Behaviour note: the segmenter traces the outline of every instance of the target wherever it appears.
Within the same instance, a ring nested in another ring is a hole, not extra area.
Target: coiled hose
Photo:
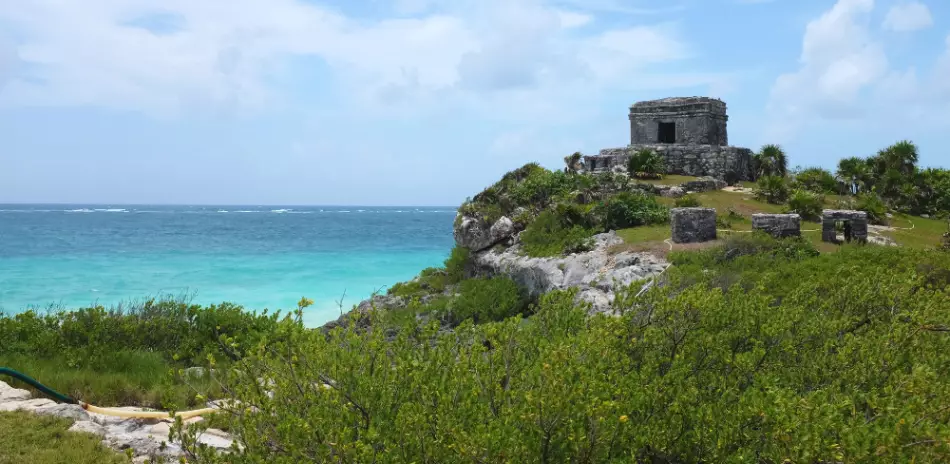
[[[98,407],[90,404],[79,401],[69,396],[60,393],[44,385],[38,381],[27,375],[10,368],[0,367],[0,375],[5,375],[16,379],[29,385],[57,402],[69,404],[78,404],[85,410],[95,413],[117,417],[130,418],[155,419],[162,419],[172,417],[171,413],[160,411],[133,411]],[[176,412],[173,417],[180,417],[184,420],[189,418],[215,412],[217,410],[213,408],[204,408],[196,410]]]

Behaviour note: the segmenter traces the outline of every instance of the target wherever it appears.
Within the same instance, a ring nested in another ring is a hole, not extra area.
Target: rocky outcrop
[[[70,404],[60,404],[46,398],[32,398],[30,391],[13,388],[0,380],[0,411],[15,411],[19,410],[41,415],[55,416],[75,421],[69,431],[89,433],[102,437],[103,444],[119,451],[131,450],[136,462],[143,462],[146,457],[160,456],[175,459],[183,456],[183,451],[179,445],[168,440],[172,419],[145,419],[123,418],[88,412],[78,405]],[[208,429],[199,436],[199,442],[213,448],[225,451],[231,447],[233,440],[228,434],[220,430]],[[185,421],[186,425],[201,421],[200,416]],[[116,408],[138,412],[145,409],[133,407]]]
[[[608,248],[624,242],[613,231],[594,236],[594,248],[588,252],[572,254],[568,256],[545,258],[533,258],[522,255],[520,243],[504,250],[488,250],[474,255],[476,272],[480,275],[508,275],[531,296],[538,296],[549,291],[574,287],[578,289],[577,300],[590,303],[593,312],[609,312],[617,289],[659,274],[668,266],[666,262],[649,253],[621,252],[613,255]]]
[[[457,244],[474,252],[483,250],[502,242],[510,237],[517,231],[514,223],[511,219],[503,216],[492,224],[488,224],[484,219],[466,215],[462,215],[457,222],[453,232],[455,240]]]

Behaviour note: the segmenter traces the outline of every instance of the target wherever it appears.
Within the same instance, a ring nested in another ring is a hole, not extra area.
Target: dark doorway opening
[[[658,125],[658,143],[675,143],[675,122],[659,122]]]

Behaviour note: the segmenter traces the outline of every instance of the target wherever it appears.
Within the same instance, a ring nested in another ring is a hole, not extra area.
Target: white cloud
[[[950,122],[947,118],[925,116],[946,113],[950,94],[950,36],[946,40],[946,51],[921,75],[916,68],[894,69],[889,62],[882,39],[873,35],[869,18],[874,6],[873,0],[838,0],[832,8],[808,24],[803,38],[799,69],[795,72],[780,75],[773,85],[767,109],[770,120],[765,135],[768,141],[787,142],[806,125],[824,120],[847,119],[880,125],[886,120],[916,120],[938,125]]]
[[[929,8],[924,4],[918,1],[905,1],[891,7],[887,13],[883,22],[883,28],[898,32],[910,32],[924,29],[933,25],[933,20]]]
[[[0,19],[19,30],[17,53],[25,65],[0,94],[0,102],[16,105],[94,105],[172,115],[187,108],[218,107],[253,110],[267,106],[281,92],[271,84],[293,57],[314,56],[328,63],[348,96],[367,104],[384,102],[418,108],[448,102],[485,101],[476,94],[518,91],[517,98],[539,107],[556,92],[573,91],[587,95],[599,88],[631,80],[651,66],[688,57],[688,48],[671,25],[643,25],[578,35],[577,29],[594,20],[588,10],[563,8],[565,1],[549,4],[539,0],[486,0],[479,2],[404,1],[395,7],[407,12],[436,11],[422,16],[374,19],[350,17],[336,10],[300,0],[92,0],[85,2],[35,0],[0,3]],[[621,8],[621,3],[605,0],[597,8]],[[162,31],[149,31],[149,23],[161,23]]]

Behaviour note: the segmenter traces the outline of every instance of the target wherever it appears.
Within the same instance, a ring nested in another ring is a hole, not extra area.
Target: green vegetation
[[[661,178],[663,166],[663,160],[657,152],[647,149],[642,149],[635,152],[629,157],[627,167],[630,174],[638,178],[651,179]]]
[[[945,304],[950,296],[950,255],[889,247],[843,246],[841,253],[816,255],[804,240],[777,241],[755,234],[726,238],[721,248],[674,256],[677,264],[666,273],[665,283],[636,298],[637,284],[617,297],[623,316],[587,315],[570,291],[545,294],[529,311],[533,315],[480,324],[464,323],[449,333],[433,323],[416,325],[394,334],[339,327],[327,334],[281,327],[287,338],[245,359],[227,384],[245,407],[232,412],[231,427],[244,449],[226,457],[201,448],[193,462],[612,462],[943,462],[950,459],[950,413],[944,399],[950,398],[950,383],[943,374],[950,360]],[[270,394],[259,389],[261,379],[271,385]]]
[[[199,402],[197,395],[215,394],[211,380],[185,382],[168,372],[203,364],[209,356],[230,364],[242,358],[246,348],[271,337],[279,322],[279,314],[257,314],[246,312],[241,307],[226,303],[204,307],[170,299],[148,301],[134,308],[109,310],[101,307],[41,314],[31,311],[10,316],[0,314],[0,339],[3,343],[0,353],[0,364],[28,373],[50,387],[89,403],[109,405],[136,405],[164,408],[193,406]]]
[[[819,167],[811,167],[803,170],[795,174],[793,181],[795,187],[810,192],[821,194],[832,194],[837,193],[841,190],[839,187],[839,182],[831,172]]]
[[[799,214],[803,219],[807,220],[816,221],[820,220],[825,201],[822,194],[806,190],[795,190],[788,199],[788,212]]]
[[[782,204],[789,198],[789,186],[786,178],[775,175],[766,175],[759,178],[754,194],[757,199],[774,204]]]
[[[574,224],[570,222],[569,217],[559,216],[553,211],[543,211],[520,235],[525,255],[536,257],[553,256],[590,250],[592,243],[592,237],[594,230],[587,228],[580,224]]]
[[[67,432],[73,421],[47,416],[37,416],[24,412],[0,412],[0,464],[92,464],[127,463],[131,461],[126,455],[117,453],[103,446],[99,437],[89,434]]]
[[[523,231],[520,236],[523,251],[527,256],[538,257],[553,256],[587,250],[591,245],[591,237],[596,233],[635,226],[668,222],[668,209],[657,201],[655,196],[641,192],[632,186],[629,176],[622,174],[606,173],[592,174],[546,170],[535,164],[529,164],[507,174],[498,182],[464,203],[460,209],[463,214],[479,218],[489,225],[502,216],[508,216]],[[409,282],[410,288],[396,289],[399,294],[408,295],[420,292],[418,287],[426,282]],[[565,161],[571,163],[573,156]]]
[[[687,194],[674,200],[674,205],[677,207],[697,207],[701,206],[701,201],[693,194]]]
[[[664,223],[668,221],[669,210],[657,202],[656,196],[642,193],[621,192],[598,205],[604,216],[604,228],[608,230],[614,230],[637,226]]]
[[[784,178],[788,172],[788,164],[787,157],[784,151],[780,146],[772,144],[767,144],[762,147],[759,152],[755,155],[754,162],[758,167],[757,172],[757,177],[761,177],[772,176]]]

